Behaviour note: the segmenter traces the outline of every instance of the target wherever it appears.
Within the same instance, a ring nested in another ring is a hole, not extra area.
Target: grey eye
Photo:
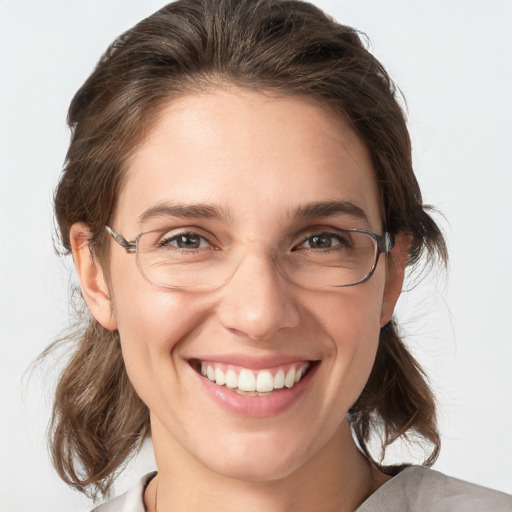
[[[190,250],[200,249],[209,246],[208,241],[203,237],[195,233],[191,232],[182,233],[174,234],[171,236],[162,238],[159,243],[159,247],[170,247],[168,246],[179,248],[179,249]]]
[[[314,249],[327,249],[340,244],[340,238],[330,233],[322,232],[324,233],[316,233],[309,236],[303,243],[307,248]]]
[[[193,234],[186,233],[182,234],[176,236],[175,239],[177,247],[185,249],[196,249],[200,247],[201,243],[201,237],[197,235]]]

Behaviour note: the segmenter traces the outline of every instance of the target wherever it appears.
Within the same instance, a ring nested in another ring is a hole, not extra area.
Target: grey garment
[[[512,512],[512,496],[447,476],[439,472],[418,466],[412,466],[405,469],[382,486],[361,505],[355,512]],[[142,478],[135,486],[125,493],[95,508],[90,512],[145,512],[143,501],[143,495],[146,486],[156,473],[150,473]]]
[[[407,468],[383,485],[358,508],[355,512],[512,512],[512,496],[507,494],[444,475],[439,472],[419,466],[412,466]]]
[[[156,474],[156,472],[152,472],[143,477],[132,487],[126,492],[94,508],[89,512],[145,512],[145,508],[143,499],[144,491],[151,480]]]

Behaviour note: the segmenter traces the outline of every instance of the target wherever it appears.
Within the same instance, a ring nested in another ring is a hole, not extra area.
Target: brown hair
[[[210,86],[233,84],[244,88],[312,98],[346,118],[370,151],[380,191],[385,229],[392,233],[405,232],[412,238],[408,264],[447,258],[443,236],[423,205],[420,190],[412,169],[410,139],[394,86],[383,67],[365,48],[357,31],[335,22],[310,3],[291,0],[180,0],[161,9],[116,39],[101,59],[96,68],[72,100],[68,117],[72,138],[61,179],[55,194],[55,210],[64,249],[70,250],[70,228],[75,221],[87,224],[91,231],[90,249],[108,271],[108,245],[103,231],[116,209],[116,199],[122,182],[124,163],[143,139],[164,101]],[[62,479],[82,492],[107,494],[116,474],[149,432],[149,411],[132,388],[125,371],[117,332],[105,330],[89,315],[73,335],[77,346],[58,383],[50,432],[53,461]],[[382,329],[375,363],[366,387],[349,412],[350,423],[361,447],[371,457],[367,444],[376,433],[380,437],[383,450],[397,438],[418,437],[432,445],[425,464],[431,464],[437,456],[440,443],[436,425],[435,402],[422,371],[401,340],[393,321]]]

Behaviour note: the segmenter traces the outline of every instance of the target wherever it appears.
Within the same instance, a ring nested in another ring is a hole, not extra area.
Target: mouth
[[[220,387],[235,393],[246,396],[263,397],[294,388],[310,371],[316,363],[315,361],[299,361],[270,368],[251,369],[219,362],[194,359],[189,361],[193,369],[204,378]]]

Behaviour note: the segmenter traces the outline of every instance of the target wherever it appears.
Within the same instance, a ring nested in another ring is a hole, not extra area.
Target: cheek
[[[114,313],[123,345],[131,350],[142,350],[146,347],[156,348],[160,346],[168,349],[172,348],[164,345],[169,342],[166,335],[181,326],[175,319],[184,318],[184,314],[189,306],[183,299],[183,295],[159,290],[146,281],[138,270],[134,256],[122,254],[112,261],[112,280]]]
[[[329,297],[316,301],[317,318],[321,317],[321,322],[330,344],[330,360],[329,365],[332,377],[333,394],[338,393],[345,406],[350,405],[356,400],[365,385],[372,368],[380,337],[380,315],[382,304],[382,296],[383,284],[377,279],[354,287],[339,291],[337,297],[329,299]]]
[[[353,287],[342,289],[315,300],[313,306],[316,312],[316,317],[339,346],[357,344],[359,340],[363,341],[374,338],[380,329],[380,321],[383,299],[383,289],[384,281],[377,273],[368,282]]]
[[[117,303],[117,318],[123,356],[128,376],[136,392],[151,411],[157,411],[165,420],[167,425],[175,425],[175,418],[181,418],[189,409],[187,403],[182,401],[182,396],[187,396],[187,387],[191,384],[182,378],[183,362],[181,350],[197,337],[205,316],[205,306],[189,295],[150,289],[148,293],[140,292],[130,300]],[[177,414],[176,409],[182,413]]]
[[[171,357],[175,346],[193,330],[195,325],[198,325],[201,314],[197,302],[186,294],[158,290],[144,280],[135,265],[135,261],[128,260],[112,267],[116,269],[112,274],[113,305],[126,367],[130,379],[139,394],[144,401],[152,381],[156,367],[164,361],[169,367],[166,372],[170,380],[174,378]]]

